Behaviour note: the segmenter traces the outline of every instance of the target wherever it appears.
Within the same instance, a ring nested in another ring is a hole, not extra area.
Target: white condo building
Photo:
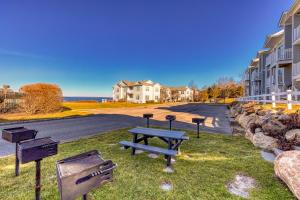
[[[160,94],[161,86],[159,83],[155,83],[150,80],[133,82],[125,80],[122,80],[113,86],[113,101],[124,101],[136,103],[145,103],[149,101],[159,102],[160,98]]]

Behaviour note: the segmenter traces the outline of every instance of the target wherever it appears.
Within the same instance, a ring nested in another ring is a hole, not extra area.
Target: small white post
[[[263,104],[266,104],[266,95],[264,95],[263,98]]]
[[[275,92],[270,93],[272,94],[272,107],[275,108],[276,106],[276,99]]]
[[[292,101],[291,103],[292,99],[292,91],[291,90],[287,90],[287,104],[288,110],[292,110]]]

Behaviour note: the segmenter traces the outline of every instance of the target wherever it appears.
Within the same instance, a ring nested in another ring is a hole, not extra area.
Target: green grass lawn
[[[58,155],[44,159],[42,163],[42,199],[59,199],[57,187],[55,168],[55,161],[70,156],[83,152],[95,149],[99,150],[105,159],[111,159],[119,165],[114,174],[114,181],[105,185],[101,188],[95,190],[89,193],[89,199],[106,199],[113,200],[126,199],[130,200],[135,199],[147,199],[151,200],[158,199],[217,199],[241,199],[227,192],[226,185],[238,173],[244,174],[255,178],[258,184],[256,189],[251,192],[251,199],[283,199],[294,199],[287,187],[275,178],[273,169],[273,165],[261,159],[259,150],[254,147],[251,143],[241,137],[236,137],[202,133],[200,139],[195,138],[196,133],[188,132],[190,140],[183,143],[181,147],[182,154],[176,157],[176,163],[173,165],[175,170],[174,174],[168,174],[162,171],[165,167],[165,162],[162,155],[156,159],[148,158],[146,152],[135,156],[130,156],[130,150],[121,150],[117,143],[122,140],[131,140],[131,135],[125,130],[121,130],[99,135],[60,145]],[[5,157],[0,159],[0,199],[10,200],[23,199],[34,199],[34,186],[35,168],[33,163],[21,165],[21,173],[19,177],[14,177],[14,156]],[[168,192],[163,191],[159,189],[160,182],[168,181],[172,183],[174,187],[172,191]],[[159,141],[154,139],[150,143],[157,145],[165,145]]]

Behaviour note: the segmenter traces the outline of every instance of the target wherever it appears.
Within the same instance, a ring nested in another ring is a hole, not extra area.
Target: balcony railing
[[[300,62],[296,63],[294,63],[292,67],[292,71],[293,77],[299,76],[300,74]]]
[[[299,39],[300,39],[300,25],[298,25],[293,31],[293,40],[294,42]]]
[[[292,59],[292,48],[287,48],[289,49],[280,49],[278,52],[278,60],[281,61],[288,60]]]
[[[267,79],[266,77],[266,82],[265,83],[266,87],[270,87],[271,78],[269,76]]]
[[[266,59],[266,65],[272,65],[276,63],[277,63],[277,56],[276,52],[273,52],[267,56]]]
[[[259,80],[259,73],[257,72],[252,72],[251,77],[251,79],[252,81]]]

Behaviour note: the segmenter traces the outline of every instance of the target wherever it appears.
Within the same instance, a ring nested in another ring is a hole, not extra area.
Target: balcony
[[[249,74],[247,74],[249,73],[245,74],[243,80],[246,81],[250,81]]]
[[[271,78],[269,76],[266,80],[265,85],[266,87],[270,87]]]
[[[296,63],[294,63],[292,67],[292,74],[294,79],[297,78],[299,78],[300,76],[300,62]]]
[[[289,49],[282,49],[278,50],[278,61],[280,61],[291,60],[292,58],[292,48],[287,48]]]
[[[127,94],[133,94],[133,90],[131,89],[127,89]]]
[[[300,25],[298,25],[293,31],[293,39],[294,45],[299,45],[300,43]]]
[[[266,66],[271,65],[271,66],[277,63],[277,56],[276,52],[277,51],[273,52],[266,57]]]
[[[253,81],[257,81],[260,80],[260,77],[258,72],[252,72],[251,77],[252,82]]]

